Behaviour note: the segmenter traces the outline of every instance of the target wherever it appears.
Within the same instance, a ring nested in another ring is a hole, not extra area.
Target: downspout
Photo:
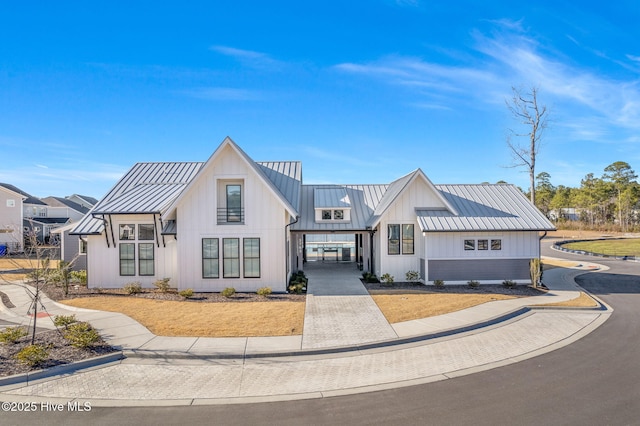
[[[289,252],[290,244],[287,243],[288,229],[291,225],[293,225],[299,221],[300,216],[298,214],[295,218],[295,221],[289,223],[289,224],[285,225],[284,231],[285,241],[285,268],[286,272],[285,281],[285,289],[289,288],[288,287],[289,271],[290,273],[289,266],[289,262],[290,254]]]
[[[538,254],[538,258],[541,259],[541,245],[542,241],[547,235],[548,231],[545,230],[543,235],[539,237],[539,241],[540,243],[538,247],[539,252]]]

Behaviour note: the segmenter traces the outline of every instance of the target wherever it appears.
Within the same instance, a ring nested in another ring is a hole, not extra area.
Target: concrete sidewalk
[[[580,288],[575,285],[573,276],[594,269],[589,264],[576,269],[555,269],[545,272],[545,283],[551,290],[546,296],[493,302],[450,314],[392,325],[398,337],[378,342],[318,348],[303,348],[301,336],[289,338],[171,338],[155,336],[125,315],[83,310],[71,311],[45,299],[46,309],[66,314],[75,313],[79,319],[91,322],[111,344],[120,346],[128,357],[124,361],[100,368],[32,383],[0,388],[3,400],[26,398],[91,400],[94,405],[120,406],[125,405],[227,403],[322,397],[376,390],[446,379],[519,361],[564,346],[589,333],[609,317],[611,309],[561,310],[556,309],[530,310],[526,305],[564,301],[577,297]],[[16,286],[1,285],[0,290],[17,299],[24,290]],[[2,309],[1,319],[17,318],[18,302],[15,309]]]

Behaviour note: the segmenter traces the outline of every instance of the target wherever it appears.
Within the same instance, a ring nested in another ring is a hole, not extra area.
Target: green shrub
[[[474,288],[478,288],[480,284],[478,281],[474,280],[471,280],[467,283],[469,287]]]
[[[411,270],[405,274],[406,278],[407,281],[412,282],[417,281],[420,279],[420,275],[419,272]]]
[[[515,288],[516,286],[516,282],[511,280],[504,280],[502,283],[504,287],[509,288]]]
[[[169,291],[170,287],[169,284],[170,278],[162,278],[164,279],[155,280],[154,285],[161,293],[165,293]]]
[[[27,336],[28,332],[26,328],[17,326],[15,327],[7,327],[4,331],[0,332],[0,342],[7,344],[14,344],[18,342],[21,338]]]
[[[231,298],[236,292],[235,288],[231,287],[228,287],[221,291],[221,295],[227,298]]]
[[[192,297],[194,293],[193,289],[190,288],[179,291],[178,293],[180,296],[186,299],[188,299]]]
[[[362,276],[363,276],[364,281],[367,283],[375,283],[379,282],[379,281],[376,275],[370,272],[363,272]]]
[[[71,271],[71,280],[80,284],[81,285],[87,285],[87,271],[85,270],[81,270],[77,271]]]
[[[445,286],[445,282],[444,281],[440,279],[437,279],[433,281],[434,286],[438,288],[443,288]]]
[[[303,293],[306,289],[306,287],[304,283],[300,282],[295,282],[288,287],[289,291],[293,293],[299,294]]]
[[[77,322],[75,315],[67,315],[69,316],[61,315],[56,315],[54,318],[54,325],[57,327],[61,327],[68,328],[68,326],[72,324]]]
[[[131,295],[132,294],[137,294],[142,292],[142,287],[140,282],[133,282],[126,284],[123,288],[126,293]]]
[[[260,296],[266,297],[272,293],[272,291],[271,287],[262,287],[258,289],[256,293]]]
[[[78,348],[87,348],[100,340],[100,337],[97,331],[89,324],[85,322],[78,322],[68,326],[63,332],[63,337],[68,340],[71,345]]]
[[[387,273],[384,273],[380,278],[385,284],[389,285],[393,284],[394,280],[394,277],[391,275]]]
[[[30,367],[34,367],[42,363],[48,359],[49,355],[49,351],[47,347],[38,344],[34,344],[25,347],[16,354],[15,357],[19,362]]]

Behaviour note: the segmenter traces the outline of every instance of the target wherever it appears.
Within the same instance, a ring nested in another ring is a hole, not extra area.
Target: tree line
[[[577,224],[594,230],[632,232],[640,231],[640,186],[637,181],[638,177],[629,164],[623,161],[616,161],[605,168],[602,176],[598,177],[592,173],[587,174],[581,181],[580,187],[574,188],[562,185],[554,186],[551,182],[551,175],[545,171],[536,175],[535,196],[535,205],[550,219],[565,226],[570,224],[569,220],[578,220]]]

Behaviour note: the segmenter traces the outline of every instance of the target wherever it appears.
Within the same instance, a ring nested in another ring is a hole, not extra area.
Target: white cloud
[[[231,57],[237,60],[246,66],[257,69],[277,71],[283,68],[285,63],[272,58],[272,57],[267,54],[260,52],[240,49],[227,46],[220,46],[219,45],[210,47],[210,50],[214,51],[223,55]]]

